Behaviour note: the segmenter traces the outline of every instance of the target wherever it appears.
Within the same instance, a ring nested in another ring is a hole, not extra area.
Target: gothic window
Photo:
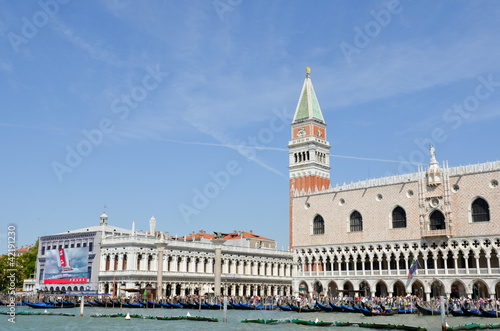
[[[316,235],[323,234],[325,233],[324,224],[324,220],[321,215],[316,215],[313,221],[313,234]]]
[[[135,269],[140,270],[140,266],[142,258],[142,255],[138,255],[137,260],[137,268]]]
[[[445,218],[443,214],[443,213],[438,210],[435,210],[430,216],[430,230],[442,230],[446,229]]]
[[[363,225],[362,218],[361,214],[357,211],[354,211],[350,216],[350,230],[351,232],[362,231],[363,229]]]
[[[392,214],[393,228],[406,228],[407,224],[406,213],[404,209],[398,206],[393,210]]]
[[[147,265],[148,263],[147,268],[148,271],[151,270],[153,257],[150,255],[148,257]]]
[[[485,222],[490,221],[490,217],[489,206],[485,199],[480,198],[476,198],[472,204],[472,221],[475,222]]]
[[[122,265],[122,270],[126,270],[127,268],[127,255],[125,255],[123,256]]]

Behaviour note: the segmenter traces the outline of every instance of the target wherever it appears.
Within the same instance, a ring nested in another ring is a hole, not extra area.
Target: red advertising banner
[[[49,284],[74,283],[87,283],[87,278],[68,278],[64,279],[45,279],[44,282],[45,284]]]

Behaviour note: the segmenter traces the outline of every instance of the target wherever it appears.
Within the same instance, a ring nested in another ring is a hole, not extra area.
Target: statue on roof
[[[430,146],[430,153],[432,158],[435,158],[435,149],[431,144]]]
[[[214,232],[214,239],[222,239],[223,237],[223,236],[222,232]]]

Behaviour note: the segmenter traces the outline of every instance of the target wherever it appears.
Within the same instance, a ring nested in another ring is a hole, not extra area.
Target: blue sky
[[[110,224],[129,229],[135,219],[137,229],[148,230],[150,216],[156,216],[157,229],[178,236],[202,229],[208,232],[218,231],[249,230],[278,241],[278,247],[288,247],[288,145],[291,122],[308,65],[327,126],[327,137],[331,145],[332,184],[413,171],[416,163],[428,163],[428,142],[434,143],[438,161],[449,160],[450,166],[490,161],[499,159],[500,75],[498,56],[500,52],[500,4],[495,1],[371,1],[266,1],[232,0],[200,1],[96,1],[42,0],[38,2],[0,1],[0,154],[2,167],[0,198],[0,251],[7,251],[7,225],[16,224],[18,246],[36,242],[36,237],[97,224],[105,204]],[[259,148],[242,148],[252,144]]]

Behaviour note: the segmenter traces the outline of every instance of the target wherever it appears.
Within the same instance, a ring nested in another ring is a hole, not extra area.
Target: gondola
[[[295,306],[297,305],[292,305],[290,310],[301,313],[316,312],[320,311],[320,309],[318,308],[311,308],[307,306],[303,307]]]
[[[282,305],[278,305],[278,308],[283,311],[292,311],[291,307],[289,306]]]
[[[332,308],[334,312],[343,312],[343,310],[341,306],[342,305],[337,305],[333,303],[330,303],[330,305]]]
[[[188,303],[181,301],[179,301],[179,303],[182,307],[183,308],[192,308]]]
[[[466,316],[463,311],[464,310],[458,309],[456,310],[450,310],[451,315],[454,316]]]
[[[258,310],[275,310],[277,307],[277,305],[269,304],[259,304],[261,305],[257,305],[256,308]]]
[[[423,307],[418,304],[416,304],[417,309],[424,315],[440,315],[441,313],[441,311],[440,310]]]
[[[58,300],[55,304],[56,307],[59,308],[73,308],[77,305],[73,302],[68,301],[64,301]]]
[[[234,303],[230,304],[232,305],[234,309],[239,310],[243,310],[243,308],[242,308],[240,303]]]
[[[171,309],[172,308],[183,308],[181,307],[183,306],[178,303],[169,303]]]
[[[240,310],[256,310],[256,307],[254,305],[248,304],[244,304],[240,303],[239,305]]]
[[[357,312],[357,310],[350,306],[349,306],[342,304],[341,307],[343,312],[348,312],[353,313]]]
[[[148,308],[162,308],[162,305],[160,303],[156,303],[149,300],[146,301],[148,302],[144,302],[140,301],[138,302]]]
[[[162,308],[171,308],[170,304],[161,302],[159,303]]]
[[[478,317],[482,316],[481,311],[480,311],[477,309],[465,309],[467,310],[463,310],[464,315],[467,316],[473,316]]]
[[[57,308],[61,308],[54,305],[55,304],[39,303],[41,302],[36,303],[32,303],[25,301],[24,300],[25,305],[26,305],[32,308],[37,309],[44,309]]]
[[[500,312],[493,310],[485,310],[481,309],[482,316],[485,317],[496,318],[500,317]]]
[[[418,310],[419,309],[413,308],[409,308],[403,309],[405,308],[401,308],[398,310],[398,314],[413,314],[417,312]]]
[[[331,307],[333,306],[327,305],[323,305],[325,304],[318,303],[317,305],[319,306],[322,311],[328,312],[332,312],[335,310]]]
[[[145,306],[141,304],[137,303],[129,302],[128,304],[128,308],[144,308]]]
[[[106,303],[98,300],[96,299],[93,301],[100,307],[106,307]]]
[[[397,312],[394,310],[379,310],[375,309],[359,308],[359,311],[365,316],[391,316],[396,314]]]
[[[87,303],[91,305],[93,307],[103,307],[102,303],[99,303],[95,301],[88,300]]]

